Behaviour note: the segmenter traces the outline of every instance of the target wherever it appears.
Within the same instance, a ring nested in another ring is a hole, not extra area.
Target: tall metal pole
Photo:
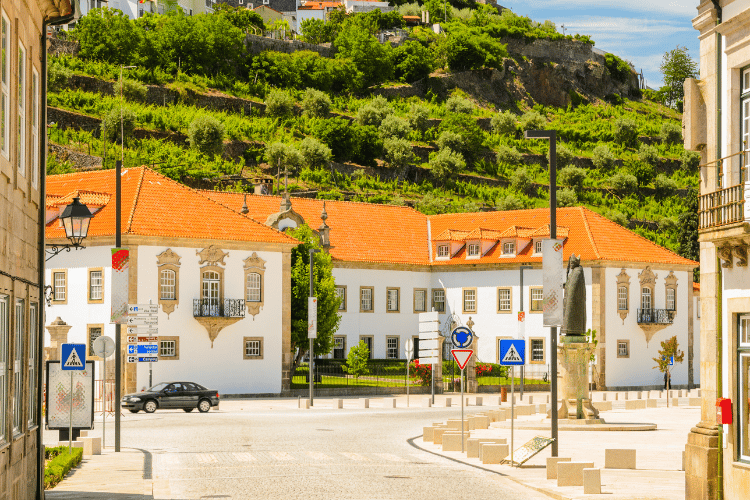
[[[524,283],[523,276],[524,278],[524,269],[532,269],[532,266],[526,265],[521,265],[519,269],[520,271],[520,281],[519,279],[520,292],[519,311],[522,312],[524,311],[524,291],[523,287]],[[521,400],[523,399],[524,389],[525,369],[525,365],[521,365],[520,390],[520,396]],[[524,338],[525,336],[525,328],[524,330]]]
[[[116,322],[115,327],[115,388],[114,401],[115,423],[115,452],[120,452],[120,440],[121,408],[120,404],[121,390],[122,365],[121,324]],[[120,248],[122,243],[121,240],[121,179],[122,161],[116,161],[115,175],[116,177],[116,210],[115,247]]]
[[[514,364],[511,368],[511,435],[510,458],[510,463],[511,467],[513,466],[514,434],[514,423],[515,415],[514,404],[515,402],[514,389],[515,367]]]
[[[310,406],[313,406],[314,388],[314,338],[310,337],[309,340],[309,392]],[[309,280],[310,290],[309,297],[314,297],[314,254],[320,251],[314,248],[309,248]]]
[[[463,378],[464,373],[464,369],[461,369],[460,374],[461,399],[461,432],[462,454],[464,451],[464,376]]]

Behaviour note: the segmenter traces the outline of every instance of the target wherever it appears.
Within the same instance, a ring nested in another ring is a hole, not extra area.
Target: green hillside
[[[682,149],[681,116],[674,110],[641,98],[629,66],[609,55],[605,67],[587,63],[608,93],[598,92],[567,76],[565,62],[531,59],[508,53],[500,40],[548,40],[554,43],[591,44],[586,37],[562,37],[549,22],[541,24],[505,12],[500,16],[483,7],[456,11],[440,36],[422,28],[404,28],[409,38],[396,48],[378,42],[372,34],[401,20],[396,15],[344,15],[323,33],[309,29],[305,36],[332,40],[338,51],[333,59],[308,51],[290,53],[245,51],[244,31],[258,20],[238,11],[191,17],[172,14],[130,21],[105,9],[83,18],[72,35],[81,46],[77,55],[50,55],[48,107],[51,122],[48,173],[66,172],[85,163],[109,169],[119,157],[120,100],[118,82],[121,64],[137,62],[137,68],[124,71],[125,165],[147,164],[170,177],[193,186],[251,191],[250,179],[289,172],[291,190],[306,196],[411,205],[426,213],[542,207],[548,205],[547,142],[522,138],[524,129],[558,130],[558,205],[584,205],[683,255],[696,258],[692,216],[695,212],[698,156]],[[545,106],[534,100],[540,71],[566,82],[565,107]],[[211,47],[195,42],[189,54],[179,36],[208,41],[215,34]],[[131,40],[127,54],[117,51],[118,37]]]

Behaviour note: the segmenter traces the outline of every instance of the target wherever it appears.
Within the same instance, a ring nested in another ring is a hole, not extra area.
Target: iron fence
[[[384,365],[376,364],[369,365],[366,372],[357,376],[346,372],[344,364],[314,364],[314,387],[325,388],[372,387],[376,393],[379,388],[400,387],[406,387],[407,381],[405,363]],[[292,387],[297,389],[309,387],[309,366],[305,363],[297,368],[292,379]],[[409,386],[419,386],[421,382],[415,377],[409,377]]]
[[[194,317],[245,317],[245,301],[242,299],[222,299],[224,301],[212,299],[194,299],[193,304],[193,313]]]
[[[665,309],[637,309],[637,324],[671,324],[673,321],[674,311]]]

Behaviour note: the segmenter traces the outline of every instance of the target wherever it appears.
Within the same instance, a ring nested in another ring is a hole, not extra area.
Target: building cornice
[[[122,235],[122,247],[137,246],[170,247],[204,248],[212,245],[231,250],[264,251],[277,251],[290,250],[299,244],[294,243],[240,241],[207,239],[154,236]],[[86,238],[83,243],[84,248],[104,246],[114,247],[115,240],[114,236],[96,236]],[[46,239],[47,243],[67,244],[68,240],[64,238]]]

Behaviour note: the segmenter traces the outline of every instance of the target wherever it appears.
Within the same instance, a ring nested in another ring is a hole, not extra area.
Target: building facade
[[[701,362],[702,400],[701,419],[691,431],[686,448],[686,499],[747,499],[750,484],[750,332],[750,281],[748,277],[747,256],[750,207],[746,203],[750,189],[747,167],[750,132],[750,6],[746,1],[701,1],[692,25],[700,34],[700,79],[686,79],[684,113],[685,148],[701,152],[699,231],[701,272],[700,298],[701,310]],[[732,417],[732,423],[718,424],[716,405],[718,397],[730,400],[733,408],[723,416]]]

